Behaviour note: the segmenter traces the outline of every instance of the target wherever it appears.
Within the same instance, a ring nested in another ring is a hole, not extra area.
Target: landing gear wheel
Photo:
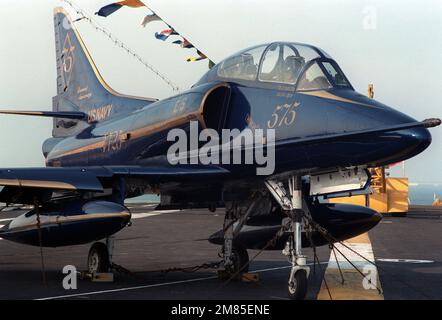
[[[290,281],[290,277],[289,275],[288,294],[289,298],[293,300],[302,300],[305,298],[307,291],[307,274],[305,270],[299,269],[295,274],[293,281]]]
[[[87,263],[89,273],[93,274],[98,273],[104,272],[108,272],[110,268],[110,262],[108,250],[106,244],[99,242],[95,242],[92,246],[89,251]]]
[[[233,264],[234,268],[233,273],[235,273],[239,272],[240,274],[249,272],[249,258],[248,254],[247,249],[240,245],[234,245],[232,249],[232,256]]]

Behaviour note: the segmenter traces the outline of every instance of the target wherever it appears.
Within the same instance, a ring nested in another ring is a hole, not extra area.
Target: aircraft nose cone
[[[411,135],[416,141],[418,146],[423,150],[427,148],[431,143],[432,139],[432,137],[429,130],[425,128],[416,128],[411,130]]]
[[[401,132],[401,139],[405,145],[407,150],[407,154],[408,158],[412,157],[420,153],[426,149],[431,143],[432,139],[431,135],[428,129],[421,127],[409,129]]]
[[[371,217],[369,219],[372,225],[372,227],[376,226],[382,219],[383,218],[382,214],[378,213],[380,212],[374,211],[371,215]]]

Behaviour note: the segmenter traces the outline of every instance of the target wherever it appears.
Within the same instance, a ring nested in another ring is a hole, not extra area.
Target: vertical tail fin
[[[57,69],[57,95],[53,99],[53,111],[57,112],[64,111],[83,112],[88,114],[88,122],[98,122],[107,120],[117,115],[131,112],[155,101],[155,99],[143,98],[123,95],[110,88],[101,76],[86,47],[67,12],[62,8],[55,8],[54,17]],[[76,133],[79,129],[78,122],[72,121],[66,122],[66,119],[56,118],[54,121],[54,128],[53,133],[54,137],[58,137],[70,135]]]

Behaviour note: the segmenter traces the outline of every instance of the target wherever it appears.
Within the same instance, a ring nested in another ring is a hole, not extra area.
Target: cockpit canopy
[[[277,42],[253,47],[242,51],[229,57],[215,66],[200,80],[199,84],[216,80],[231,81],[255,81],[263,83],[272,83],[290,85],[296,86],[296,90],[309,90],[328,89],[334,87],[339,87],[352,88],[346,77],[333,59],[327,54],[320,49],[309,45],[295,43]]]

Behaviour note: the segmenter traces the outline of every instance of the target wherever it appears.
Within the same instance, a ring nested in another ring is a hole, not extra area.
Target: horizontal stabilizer
[[[74,119],[83,120],[87,119],[87,114],[82,112],[64,112],[42,111],[24,111],[4,110],[0,110],[0,114],[20,115],[31,116],[51,117],[55,118],[59,118]]]

